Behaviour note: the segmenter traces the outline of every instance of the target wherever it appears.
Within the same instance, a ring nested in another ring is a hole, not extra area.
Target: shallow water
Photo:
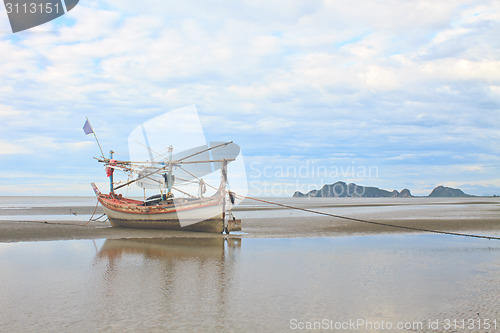
[[[58,196],[0,196],[0,209],[17,208],[24,208],[26,209],[36,207],[59,207],[82,206],[95,206],[96,202],[96,198],[89,196],[90,197],[77,196],[72,197]]]
[[[355,237],[272,239],[176,238],[160,239],[122,239],[17,243],[0,243],[0,331],[46,332],[135,331],[250,331],[269,332],[297,330],[315,322],[332,325],[354,321],[366,324],[355,328],[360,331],[377,331],[377,323],[396,325],[407,322],[425,325],[437,320],[442,332],[446,319],[487,319],[500,321],[498,306],[500,274],[500,242],[438,235],[392,235]]]

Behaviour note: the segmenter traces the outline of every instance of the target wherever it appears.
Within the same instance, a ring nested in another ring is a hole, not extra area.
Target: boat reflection
[[[99,328],[108,329],[100,323],[109,323],[116,319],[125,320],[123,313],[135,313],[135,318],[140,318],[159,330],[166,330],[193,325],[193,317],[187,313],[199,315],[214,321],[206,327],[215,327],[220,319],[231,315],[227,305],[230,297],[234,296],[239,268],[241,238],[220,238],[212,237],[208,238],[125,239],[107,239],[97,254],[94,265],[98,277],[96,294],[106,311],[101,312],[97,321]]]
[[[207,238],[180,238],[155,238],[119,239],[107,239],[101,248],[98,254],[98,258],[112,260],[129,255],[140,255],[146,258],[175,258],[179,259],[186,258],[197,258],[201,259],[220,258],[231,252],[233,252],[241,247],[241,238],[217,238],[213,237]]]

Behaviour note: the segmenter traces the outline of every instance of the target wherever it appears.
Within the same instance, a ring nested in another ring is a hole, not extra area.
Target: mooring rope
[[[500,240],[500,237],[480,235],[445,231],[414,227],[397,225],[388,223],[371,221],[362,219],[344,216],[330,213],[322,212],[310,209],[293,206],[285,204],[278,203],[266,200],[240,195],[235,193],[231,191],[227,191],[231,194],[242,199],[247,199],[291,209],[332,217],[357,222],[381,226],[396,228],[407,230],[449,235],[484,239],[493,240]],[[97,201],[97,204],[93,213],[91,217],[88,222],[83,226],[85,226],[91,221],[96,221],[106,214],[100,216],[96,219],[92,219],[98,207],[99,201]],[[207,184],[209,187],[214,187],[208,184]]]
[[[355,218],[343,216],[335,214],[327,213],[305,208],[298,207],[285,204],[278,203],[256,198],[239,195],[233,192],[233,194],[241,198],[248,199],[269,204],[291,209],[304,211],[310,213],[328,216],[357,222],[383,226],[403,229],[417,231],[458,236],[478,238],[493,240],[500,240],[500,237],[488,236],[453,232],[436,230],[421,228],[406,226],[396,225],[387,223],[371,221]]]
[[[105,213],[94,219],[95,218],[93,218],[97,210],[99,203],[99,202],[97,199],[96,205],[91,217],[90,218],[85,224],[77,224],[80,226],[87,226],[91,221],[96,222],[98,222],[103,223],[107,221],[107,219],[101,222],[102,221],[98,221],[99,219],[105,215],[107,214]]]

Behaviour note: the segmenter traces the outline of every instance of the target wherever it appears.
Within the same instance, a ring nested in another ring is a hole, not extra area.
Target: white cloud
[[[246,1],[213,4],[194,0],[180,3],[146,0],[142,2],[109,0],[83,2],[57,22],[15,35],[0,35],[0,76],[1,153],[5,155],[22,152],[37,155],[50,154],[60,148],[89,153],[91,141],[79,141],[85,116],[89,115],[104,144],[125,152],[125,138],[135,125],[164,111],[193,103],[198,105],[209,137],[231,136],[255,155],[258,150],[319,157],[328,164],[327,154],[371,155],[374,163],[384,164],[390,174],[395,162],[426,164],[457,163],[451,156],[471,156],[471,152],[481,152],[481,166],[494,159],[499,135],[500,65],[498,34],[500,30],[500,5],[493,1],[480,1],[472,5],[466,1],[330,1]],[[469,164],[457,169],[456,177],[468,177]],[[483,177],[490,179],[495,171],[487,168]],[[434,179],[429,170],[418,176]],[[12,166],[0,165],[4,173]],[[401,180],[407,176],[397,173]]]
[[[20,154],[24,154],[28,152],[30,151],[28,150],[27,150],[23,147],[19,145],[4,141],[0,141],[0,155],[5,155]]]
[[[90,141],[84,141],[70,142],[58,141],[51,137],[37,135],[35,136],[30,136],[17,140],[13,140],[9,142],[5,141],[0,141],[0,155],[8,155],[29,154],[31,155],[36,154],[47,154],[57,152],[62,154],[67,151],[81,151],[89,147],[94,145],[94,143]]]

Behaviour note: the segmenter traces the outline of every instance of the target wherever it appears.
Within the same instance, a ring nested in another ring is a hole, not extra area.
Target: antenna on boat
[[[86,116],[86,121],[83,127],[84,133],[87,135],[92,133],[93,134],[101,152],[101,155],[103,159],[105,158],[104,155],[103,151],[96,135],[87,117]]]

